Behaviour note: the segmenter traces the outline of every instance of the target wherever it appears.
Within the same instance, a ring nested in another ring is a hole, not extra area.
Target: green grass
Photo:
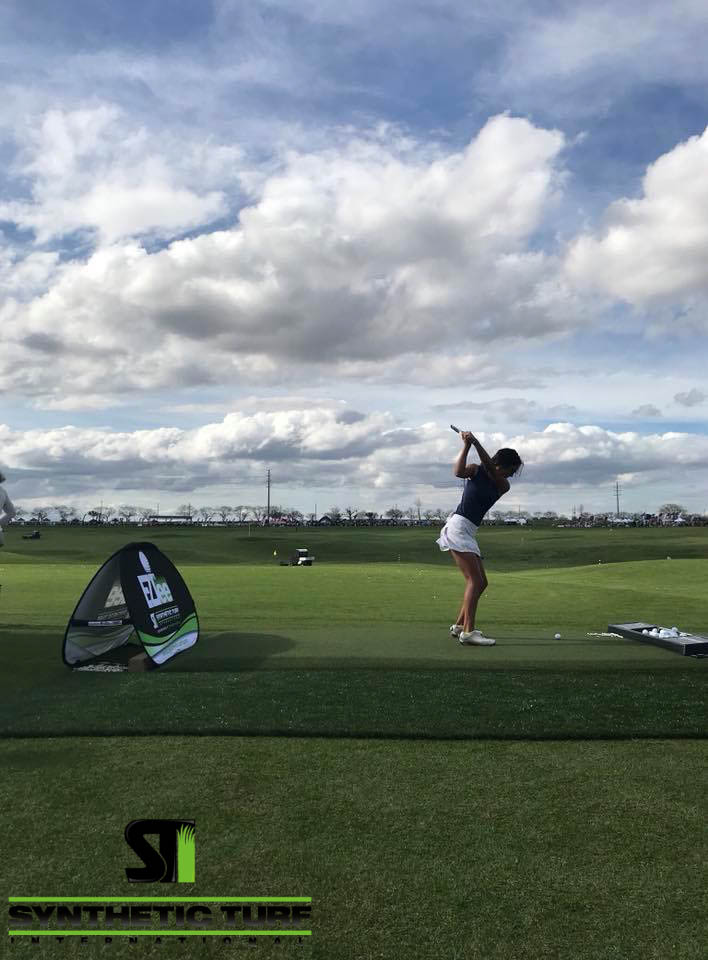
[[[136,895],[136,885],[126,884],[122,870],[137,860],[122,839],[127,820],[140,816],[196,819],[196,885],[139,885],[142,896],[312,896],[313,955],[333,960],[414,957],[419,960],[453,957],[468,960],[598,960],[698,960],[704,956],[704,916],[699,903],[706,879],[699,841],[706,788],[696,772],[706,767],[707,744],[664,741],[606,744],[457,743],[211,738],[70,740],[16,741],[4,745],[0,803],[21,839],[9,844],[3,860],[7,891],[11,895]],[[185,955],[186,948],[144,945],[43,945],[56,956]],[[231,956],[235,948],[198,944],[188,955]],[[290,956],[289,951],[263,945],[255,955]],[[200,776],[183,777],[189,767]]]
[[[295,548],[305,546],[323,562],[363,563],[394,562],[450,566],[449,556],[440,552],[434,542],[439,532],[438,528],[264,528],[253,525],[249,533],[248,527],[218,528],[115,527],[103,528],[44,527],[40,541],[24,541],[19,527],[6,530],[6,545],[0,556],[0,565],[56,561],[97,564],[127,542],[144,540],[156,543],[177,564],[268,564],[287,559]],[[643,560],[707,558],[708,554],[708,527],[685,528],[561,529],[550,527],[501,527],[483,525],[478,536],[485,558],[495,569],[504,570],[573,566]],[[279,551],[274,562],[273,550]]]
[[[19,564],[3,567],[3,609],[8,625],[1,631],[0,673],[5,679],[0,711],[0,730],[15,735],[148,733],[279,734],[354,736],[562,738],[584,737],[697,736],[706,728],[705,661],[681,657],[658,647],[588,634],[606,631],[609,622],[646,618],[700,630],[703,603],[692,585],[707,576],[708,560],[682,559],[560,568],[551,575],[543,568],[489,572],[491,586],[480,603],[479,622],[500,641],[491,649],[461,648],[446,632],[456,614],[462,580],[449,559],[444,567],[405,563],[324,563],[308,568],[205,563],[181,568],[198,605],[203,636],[196,648],[170,662],[155,675],[100,675],[68,671],[59,658],[64,625],[96,565],[71,563]],[[46,598],[29,625],[22,624],[28,595]]]
[[[446,634],[460,601],[462,581],[450,560],[435,547],[436,530],[251,530],[70,530],[50,529],[39,542],[19,541],[11,532],[0,558],[0,760],[5,774],[0,787],[8,843],[3,859],[6,895],[135,895],[122,870],[131,863],[122,832],[130,819],[153,817],[196,819],[196,885],[179,888],[200,896],[309,895],[314,898],[312,942],[303,947],[258,944],[258,956],[295,954],[361,960],[392,957],[593,960],[693,960],[702,957],[705,937],[697,898],[705,883],[700,811],[706,787],[706,662],[647,645],[589,634],[637,617],[708,633],[702,589],[708,570],[708,529],[623,531],[483,528],[480,536],[491,586],[480,603],[479,624],[499,641],[493,649],[462,648]],[[82,590],[101,562],[125,541],[154,540],[181,569],[197,603],[203,633],[197,647],[150,674],[97,674],[69,671],[60,660],[64,626]],[[177,945],[42,944],[44,956],[163,956]],[[298,545],[319,557],[311,569],[277,566]],[[198,943],[199,956],[232,956],[251,949]],[[165,895],[165,885],[155,885],[146,895]]]

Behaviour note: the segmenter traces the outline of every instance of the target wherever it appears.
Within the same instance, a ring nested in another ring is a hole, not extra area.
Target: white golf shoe
[[[496,641],[495,640],[484,636],[480,631],[476,629],[467,633],[461,632],[458,636],[459,643],[465,645],[483,645],[488,646],[495,645]]]

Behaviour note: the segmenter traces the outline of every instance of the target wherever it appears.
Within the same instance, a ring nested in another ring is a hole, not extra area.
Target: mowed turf
[[[609,622],[639,617],[706,631],[701,587],[708,571],[708,531],[481,530],[490,587],[480,604],[480,625],[500,640],[494,649],[463,649],[446,634],[460,598],[462,581],[448,557],[436,553],[435,530],[331,531],[233,533],[229,531],[63,531],[53,528],[38,542],[9,542],[1,558],[0,696],[2,784],[0,791],[10,841],[3,865],[5,895],[135,895],[122,870],[134,861],[122,838],[126,822],[137,817],[185,817],[197,819],[197,883],[179,894],[313,896],[313,939],[306,947],[139,944],[41,944],[43,956],[294,955],[363,960],[386,957],[611,960],[703,957],[705,932],[696,892],[705,888],[705,846],[700,830],[706,764],[705,661],[684,658],[658,648],[588,633],[605,631]],[[93,572],[114,549],[130,539],[153,539],[179,565],[196,599],[204,633],[198,647],[147,675],[71,672],[60,661],[64,622]],[[303,544],[319,557],[312,569],[279,568],[277,560]],[[163,884],[139,892],[164,896]]]
[[[340,527],[265,528],[254,525],[206,528],[157,526],[45,527],[39,541],[22,540],[22,528],[10,527],[6,534],[6,545],[0,556],[0,567],[10,564],[61,561],[99,563],[128,541],[145,540],[156,543],[176,564],[249,564],[269,565],[288,558],[295,548],[305,546],[323,562],[367,563],[398,562],[450,567],[449,555],[440,552],[434,542],[440,530],[436,527],[384,528],[375,527],[353,528]],[[673,528],[577,529],[536,526],[526,527],[483,525],[478,536],[486,560],[496,570],[551,568],[642,560],[708,558],[708,527]]]
[[[415,563],[326,563],[305,568],[258,565],[199,564],[180,567],[200,611],[203,636],[197,648],[169,663],[157,675],[101,675],[68,671],[59,658],[64,625],[96,565],[61,563],[3,565],[3,613],[17,643],[4,642],[0,658],[7,687],[0,712],[6,735],[56,735],[60,733],[287,733],[347,736],[518,737],[695,736],[705,727],[705,663],[649,645],[589,634],[606,632],[608,622],[647,618],[699,630],[702,603],[693,586],[708,570],[708,560],[675,559],[560,568],[489,572],[491,586],[480,605],[479,622],[499,643],[491,649],[461,647],[447,632],[457,611],[463,580],[452,564],[423,566]],[[29,628],[21,623],[29,596],[42,597]]]
[[[336,960],[393,958],[480,960],[703,960],[705,926],[701,900],[706,878],[700,842],[705,786],[699,774],[707,758],[704,742],[568,743],[411,742],[180,737],[9,741],[4,744],[0,801],[14,833],[3,855],[3,891],[10,895],[136,895],[122,873],[137,860],[122,839],[126,823],[136,817],[195,818],[197,853],[196,883],[179,887],[180,896],[308,896],[312,898],[312,948],[261,944],[256,949],[211,943],[155,944],[142,936],[140,945],[53,943],[8,949],[7,956],[192,956],[319,957]],[[138,885],[142,896],[177,896],[169,884]]]

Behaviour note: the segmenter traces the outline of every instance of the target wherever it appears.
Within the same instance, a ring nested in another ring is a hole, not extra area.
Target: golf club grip
[[[452,430],[459,434],[461,433],[460,429],[456,426],[451,424],[450,426]]]

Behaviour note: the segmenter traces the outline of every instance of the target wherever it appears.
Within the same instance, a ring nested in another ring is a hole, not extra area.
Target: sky
[[[271,470],[273,504],[320,515],[330,508],[453,510],[461,493],[451,468],[460,444],[449,423],[473,431],[488,452],[513,446],[526,464],[499,509],[614,512],[619,483],[621,512],[656,511],[667,501],[708,513],[708,6],[699,0],[603,2],[507,2],[328,0],[121,0],[5,0],[0,10],[0,464],[11,499],[23,509],[136,505],[171,513],[180,506],[263,505],[266,471]]]

